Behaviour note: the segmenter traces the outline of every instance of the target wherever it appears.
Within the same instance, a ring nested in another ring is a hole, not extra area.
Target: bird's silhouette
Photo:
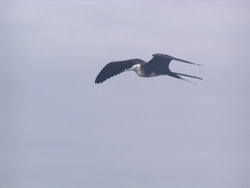
[[[164,54],[153,54],[153,58],[148,62],[146,62],[140,59],[132,59],[121,61],[114,61],[107,64],[100,72],[97,76],[94,82],[98,84],[103,82],[111,77],[121,73],[125,71],[130,71],[132,70],[136,72],[138,76],[145,77],[153,77],[161,75],[166,75],[179,79],[186,80],[180,76],[184,76],[198,79],[202,80],[202,78],[185,74],[181,73],[172,72],[169,68],[169,65],[172,60],[174,60],[178,61],[195,65],[199,65],[201,64],[196,64],[189,61],[184,60],[177,58]]]

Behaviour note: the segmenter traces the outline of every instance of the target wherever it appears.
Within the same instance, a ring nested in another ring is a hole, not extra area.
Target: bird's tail
[[[198,77],[185,74],[181,73],[174,73],[181,76],[191,77],[189,78],[194,78],[198,79],[203,80],[203,78]]]

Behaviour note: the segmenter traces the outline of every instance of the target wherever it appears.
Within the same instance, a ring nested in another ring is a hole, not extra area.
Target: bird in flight
[[[161,75],[166,75],[179,79],[189,81],[181,77],[182,76],[199,79],[202,80],[202,78],[185,74],[173,72],[169,69],[169,65],[172,60],[174,60],[182,62],[200,66],[200,64],[196,64],[188,61],[177,58],[164,54],[153,54],[153,58],[148,62],[146,62],[140,59],[132,59],[120,61],[114,61],[107,64],[100,72],[97,76],[95,80],[95,83],[99,84],[112,77],[121,73],[125,71],[135,71],[135,72],[138,76],[145,77],[153,77]]]

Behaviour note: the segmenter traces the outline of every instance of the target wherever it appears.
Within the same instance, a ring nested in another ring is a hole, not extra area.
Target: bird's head
[[[139,72],[141,68],[141,65],[140,64],[136,64],[134,65],[130,68],[126,70],[128,71],[132,71],[132,70],[136,72]]]

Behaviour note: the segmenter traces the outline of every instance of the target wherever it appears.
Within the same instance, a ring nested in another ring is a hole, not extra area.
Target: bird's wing
[[[188,61],[173,57],[174,56],[170,56],[166,54],[153,54],[153,58],[148,62],[151,63],[156,63],[160,64],[164,63],[165,65],[165,66],[169,67],[170,61],[173,60],[174,60],[187,63],[197,65],[201,65],[199,64],[198,64]]]
[[[97,76],[95,80],[95,83],[101,83],[108,79],[110,79],[109,78],[121,73],[127,69],[131,68],[133,65],[138,64],[143,62],[142,60],[138,59],[129,59],[131,60],[117,61],[111,62],[106,65],[100,72]]]
[[[153,70],[159,73],[167,71],[171,71],[169,69],[170,60],[171,62],[172,59],[159,56],[154,54],[152,59],[144,66],[146,66],[148,70]]]

